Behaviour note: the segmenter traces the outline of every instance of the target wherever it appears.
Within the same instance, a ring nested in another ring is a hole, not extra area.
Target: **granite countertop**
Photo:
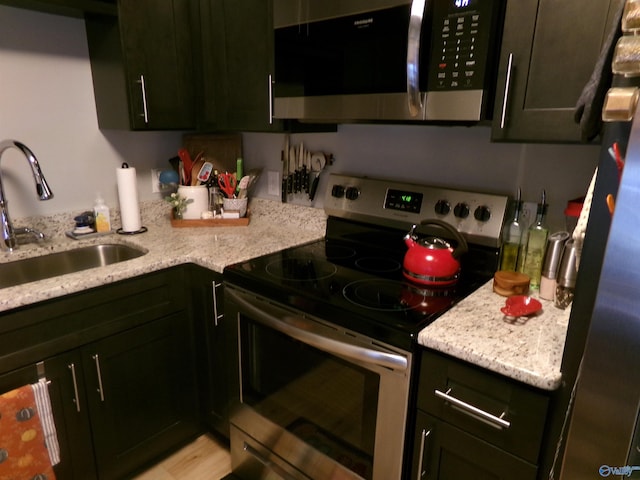
[[[170,207],[163,201],[150,202],[141,204],[142,223],[149,231],[136,235],[120,235],[116,233],[77,240],[70,239],[64,234],[73,227],[73,214],[13,221],[16,226],[30,226],[46,233],[48,239],[42,244],[28,243],[9,253],[0,253],[0,263],[66,250],[97,243],[122,243],[143,249],[148,253],[140,257],[110,265],[11,287],[0,289],[0,312],[137,276],[185,263],[194,263],[221,273],[225,266],[293,246],[323,238],[326,226],[326,216],[324,210],[260,199],[251,199],[249,208],[251,213],[249,226],[175,228],[171,226],[169,215]],[[112,227],[120,227],[118,212],[112,212]]]
[[[506,298],[495,294],[492,289],[493,279],[420,332],[418,341],[422,345],[544,390],[554,390],[559,387],[561,380],[560,370],[570,311],[556,308],[552,302],[537,298],[542,304],[542,309],[537,315],[527,319],[524,323],[507,323],[500,308],[504,306]]]
[[[228,265],[297,245],[324,238],[327,218],[324,210],[260,199],[251,199],[250,206],[251,218],[248,226],[175,228],[171,226],[168,205],[162,201],[141,203],[142,223],[149,231],[138,235],[119,235],[115,233],[97,237],[74,240],[65,235],[73,223],[71,214],[43,218],[39,217],[13,222],[18,226],[27,225],[47,233],[47,240],[42,244],[29,243],[10,253],[0,253],[0,263],[61,251],[98,243],[124,243],[148,252],[141,257],[110,265],[7,288],[0,289],[0,312],[13,309],[186,263],[194,263],[220,273]],[[500,311],[506,299],[493,293],[492,280],[420,332],[418,339],[420,344],[542,389],[553,390],[560,385],[560,365],[570,310],[559,310],[550,302],[542,300],[543,311],[523,324],[508,324]],[[118,212],[112,212],[112,226],[119,227]]]

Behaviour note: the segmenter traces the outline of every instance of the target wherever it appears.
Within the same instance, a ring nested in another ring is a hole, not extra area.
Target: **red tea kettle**
[[[441,238],[430,236],[418,239],[414,232],[417,227],[415,223],[404,238],[408,250],[405,254],[403,264],[403,273],[405,277],[414,282],[425,285],[436,286],[444,286],[451,285],[457,282],[460,270],[459,258],[469,250],[466,240],[454,227],[443,221],[436,219],[425,219],[419,225],[436,225],[447,231],[458,244],[455,249],[446,241]]]

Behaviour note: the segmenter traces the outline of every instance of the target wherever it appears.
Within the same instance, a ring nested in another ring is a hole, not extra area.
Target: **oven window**
[[[346,361],[306,345],[271,329],[255,323],[242,321],[242,384],[243,402],[268,419],[286,429],[299,438],[365,478],[371,479],[380,381],[379,375]]]

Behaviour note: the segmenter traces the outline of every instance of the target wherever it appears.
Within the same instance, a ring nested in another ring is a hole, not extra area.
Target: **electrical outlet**
[[[522,207],[520,218],[523,226],[527,227],[532,224],[535,220],[537,211],[537,202],[523,202]]]
[[[161,192],[160,185],[160,181],[159,177],[162,170],[158,169],[151,169],[151,192],[154,193],[159,193]]]
[[[275,171],[267,171],[268,185],[268,194],[274,196],[279,196],[281,187],[280,176],[279,172]]]

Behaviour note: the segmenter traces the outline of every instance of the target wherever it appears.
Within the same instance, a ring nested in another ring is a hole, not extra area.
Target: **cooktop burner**
[[[343,290],[343,294],[346,299],[359,306],[369,309],[391,312],[409,310],[416,310],[426,314],[438,312],[447,307],[455,300],[455,291],[451,289],[426,289],[400,281],[381,279],[364,279],[355,281],[346,285]]]
[[[316,282],[333,276],[337,271],[337,267],[331,263],[308,256],[298,256],[294,256],[276,260],[267,264],[265,268],[266,272],[278,279],[305,282]]]

